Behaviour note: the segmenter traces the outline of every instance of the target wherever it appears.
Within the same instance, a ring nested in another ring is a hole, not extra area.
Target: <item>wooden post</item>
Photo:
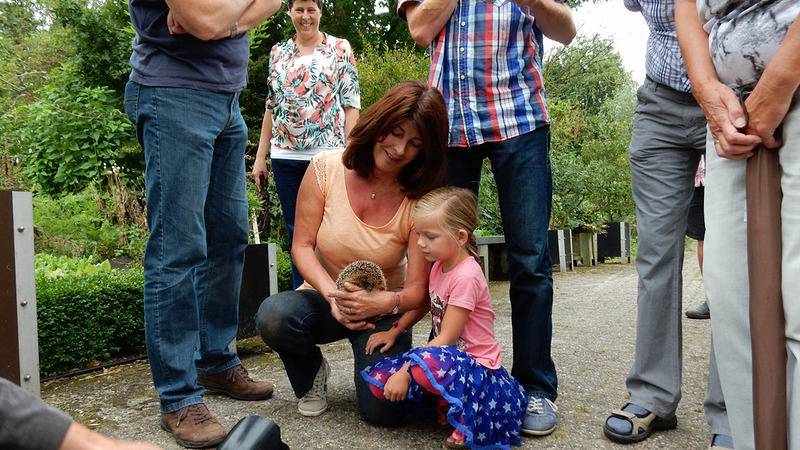
[[[36,395],[40,395],[40,386],[34,262],[32,201],[31,192],[11,191],[0,191],[0,376],[20,385],[25,390]]]

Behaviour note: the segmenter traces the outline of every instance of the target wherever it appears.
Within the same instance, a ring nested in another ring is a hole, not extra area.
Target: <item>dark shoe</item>
[[[217,450],[289,450],[289,448],[281,439],[280,428],[275,422],[270,419],[258,416],[252,415],[242,419],[233,427],[224,440],[217,448]]]
[[[613,442],[624,444],[639,442],[649,437],[652,431],[673,429],[677,427],[677,420],[676,416],[664,418],[658,416],[636,405],[626,404],[622,409],[613,411],[604,424],[604,434]],[[630,426],[630,431],[623,431],[615,428],[608,423],[611,418],[627,421]],[[632,406],[633,412],[624,410]],[[638,412],[643,410],[643,414]]]
[[[710,312],[707,301],[693,309],[687,310],[685,313],[686,317],[692,319],[699,319],[701,320],[710,319]]]
[[[731,436],[726,435],[714,434],[712,440],[710,448],[711,450],[728,449],[734,449],[733,442]]]
[[[226,394],[235,399],[249,401],[269,399],[272,396],[274,387],[271,383],[265,382],[258,382],[251,379],[246,369],[240,364],[229,369],[219,373],[211,375],[198,375],[198,384],[206,389],[218,391]]]
[[[203,403],[198,403],[180,409],[171,413],[161,413],[160,427],[171,434],[179,445],[188,448],[209,448],[218,446],[226,436],[226,431]]]

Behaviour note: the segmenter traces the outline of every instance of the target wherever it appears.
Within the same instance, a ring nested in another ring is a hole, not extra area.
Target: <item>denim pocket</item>
[[[137,124],[138,107],[138,103],[140,87],[139,84],[129,80],[126,84],[124,91],[124,109],[127,116],[132,123]]]

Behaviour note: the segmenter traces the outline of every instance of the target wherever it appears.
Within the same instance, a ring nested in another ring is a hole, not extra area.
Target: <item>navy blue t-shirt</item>
[[[130,79],[142,85],[150,86],[190,88],[215,92],[236,92],[245,87],[246,83],[249,54],[249,45],[247,33],[233,37],[210,41],[202,41],[189,34],[171,35],[166,22],[169,9],[164,0],[129,0],[129,11],[136,34],[132,46],[133,51],[130,58],[131,72]]]

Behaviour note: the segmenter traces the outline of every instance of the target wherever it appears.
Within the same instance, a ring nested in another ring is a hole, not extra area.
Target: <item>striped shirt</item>
[[[674,8],[675,0],[624,0],[624,5],[628,10],[641,12],[650,30],[650,34],[647,43],[647,50],[645,66],[647,76],[654,81],[685,93],[691,93],[691,87],[677,38],[675,27]]]
[[[546,104],[546,94],[542,83],[543,35],[528,8],[521,8],[513,2],[504,0],[458,0],[454,11],[445,26],[430,46],[431,61],[428,83],[441,91],[447,104],[450,126],[449,145],[453,147],[470,147],[486,142],[498,142],[522,135],[549,123],[550,119]],[[410,2],[421,2],[425,0],[399,0],[398,14],[405,19],[405,7]]]

